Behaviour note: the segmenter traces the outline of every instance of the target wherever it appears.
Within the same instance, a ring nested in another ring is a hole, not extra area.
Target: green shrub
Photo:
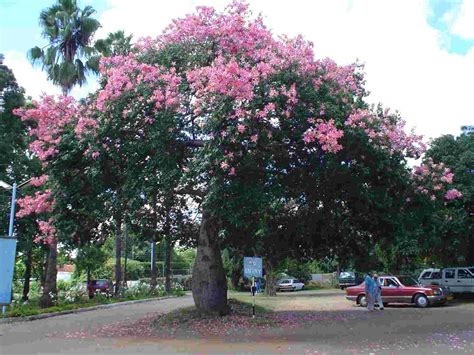
[[[127,259],[127,280],[137,280],[151,276],[150,275],[150,262],[143,262],[131,259]],[[104,279],[113,280],[115,277],[115,258],[110,258],[105,262],[103,266],[92,272],[92,279]],[[124,276],[124,265],[125,261],[123,257],[121,260],[122,274]]]

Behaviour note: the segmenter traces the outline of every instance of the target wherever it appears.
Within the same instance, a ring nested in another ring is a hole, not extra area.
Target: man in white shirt
[[[383,281],[379,279],[377,274],[374,274],[375,292],[375,303],[377,303],[379,307],[379,310],[383,310],[384,308],[381,294],[382,292],[382,286],[381,281]]]

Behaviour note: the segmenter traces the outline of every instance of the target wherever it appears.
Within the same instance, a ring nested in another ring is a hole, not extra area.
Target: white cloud
[[[34,66],[29,62],[24,53],[16,51],[9,51],[5,53],[5,59],[4,64],[12,70],[19,85],[23,87],[27,96],[30,96],[34,99],[38,99],[43,93],[47,93],[49,95],[61,95],[61,89],[47,80],[47,74],[41,69],[41,65]],[[77,99],[85,97],[90,92],[98,88],[98,82],[92,77],[89,79],[87,84],[82,87],[74,87],[70,95],[74,96]]]
[[[10,68],[13,72],[19,85],[25,89],[27,95],[31,96],[35,99],[39,98],[42,93],[54,94],[55,95],[60,94],[61,90],[48,81],[46,73],[41,70],[41,66],[37,67],[33,67],[26,57],[24,53],[16,51],[9,51],[5,53],[5,59],[4,64]]]
[[[457,17],[452,23],[451,31],[455,34],[465,38],[474,39],[474,1],[470,0],[464,0],[461,6]]]

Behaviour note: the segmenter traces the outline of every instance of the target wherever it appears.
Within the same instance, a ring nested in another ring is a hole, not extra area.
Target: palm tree
[[[74,85],[82,86],[86,81],[86,74],[90,71],[94,72],[98,69],[94,64],[93,58],[96,52],[91,43],[94,34],[100,26],[99,22],[91,16],[96,12],[90,5],[81,10],[77,5],[77,0],[60,0],[55,4],[41,12],[39,22],[43,30],[42,34],[50,43],[42,48],[37,46],[29,50],[28,55],[33,64],[39,61],[47,72],[49,78],[56,85],[60,86],[64,95],[68,94]]]
[[[132,35],[126,36],[124,31],[120,30],[112,33],[109,33],[106,39],[100,39],[95,42],[94,47],[102,56],[107,57],[119,55],[125,55],[129,54],[132,50],[132,46],[131,42],[132,38]]]

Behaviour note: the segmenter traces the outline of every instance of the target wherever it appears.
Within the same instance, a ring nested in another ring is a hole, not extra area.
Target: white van
[[[454,293],[474,293],[474,267],[449,267],[451,268],[435,269],[426,269],[422,271],[418,280],[421,285],[438,285],[446,287],[449,287],[450,291]]]

